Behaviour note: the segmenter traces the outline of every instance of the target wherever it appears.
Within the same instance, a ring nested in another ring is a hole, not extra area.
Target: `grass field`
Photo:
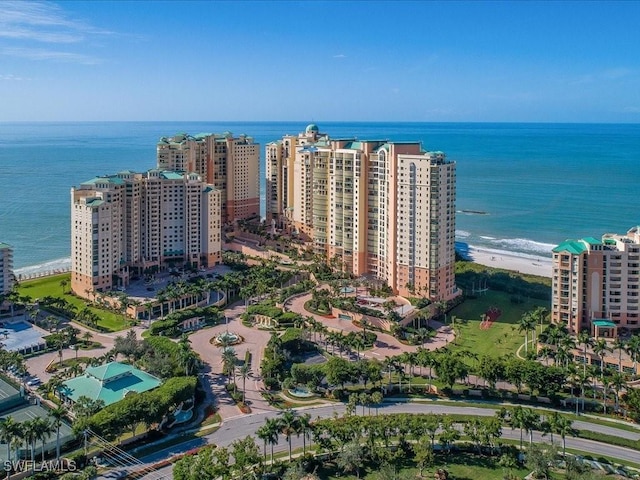
[[[69,292],[70,273],[45,277],[21,282],[18,288],[19,295],[24,296],[28,296],[35,300],[47,296],[58,298],[63,298],[68,302],[80,310],[87,306],[100,318],[97,325],[109,331],[117,331],[122,330],[129,326],[129,322],[125,321],[120,314],[97,308],[87,301],[77,297],[69,293],[64,293],[60,283],[62,281],[68,281],[64,291]]]
[[[468,350],[480,356],[485,355],[499,356],[508,355],[513,355],[524,342],[524,334],[519,332],[517,325],[523,313],[539,306],[549,306],[546,301],[530,300],[520,304],[515,304],[510,301],[510,295],[503,292],[489,291],[475,299],[468,299],[463,303],[452,310],[448,315],[448,321],[455,315],[455,326],[459,333],[452,348],[462,350]],[[499,318],[486,330],[480,330],[481,317],[490,307],[498,307],[502,312]]]

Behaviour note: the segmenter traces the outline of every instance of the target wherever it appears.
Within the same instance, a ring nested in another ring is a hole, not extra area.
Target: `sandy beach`
[[[504,250],[477,247],[461,242],[456,242],[456,250],[465,258],[479,264],[529,274],[550,278],[552,274],[552,263],[551,258],[512,252]],[[66,258],[51,261],[38,265],[19,268],[14,271],[20,281],[39,277],[64,273],[70,271],[70,259]]]
[[[464,257],[469,260],[482,265],[505,269],[507,270],[550,278],[552,275],[552,259],[549,257],[544,257],[499,250],[475,247],[467,244],[462,244],[457,242],[456,247],[459,253]]]

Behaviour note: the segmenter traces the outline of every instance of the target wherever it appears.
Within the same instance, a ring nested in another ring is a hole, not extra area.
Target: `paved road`
[[[119,336],[125,336],[129,330],[125,330],[113,333],[99,333],[88,329],[79,323],[72,322],[67,323],[80,331],[78,338],[82,339],[82,335],[87,331],[91,332],[92,336],[92,341],[98,342],[102,345],[100,348],[88,350],[77,350],[77,357],[99,357],[104,355],[113,348],[115,338]],[[46,367],[53,361],[59,361],[60,357],[57,351],[54,351],[32,357],[26,360],[27,369],[31,375],[37,375],[45,384],[53,375],[45,371]],[[64,359],[72,358],[76,356],[76,351],[70,348],[66,348],[62,351]],[[141,327],[133,327],[139,340],[144,329]],[[66,323],[60,326],[63,329]]]
[[[255,436],[255,432],[267,418],[278,417],[278,412],[261,412],[256,414],[238,416],[227,419],[217,431],[205,437],[192,440],[157,452],[142,459],[147,466],[173,455],[207,444],[215,444],[219,446],[229,446],[234,440],[251,436]],[[495,410],[486,408],[444,405],[434,404],[414,403],[387,403],[379,410],[381,414],[402,413],[462,414],[484,416],[492,416]],[[568,437],[566,441],[567,448],[591,452],[596,455],[601,455],[626,461],[637,463],[640,453],[636,450],[578,438]],[[599,433],[633,439],[640,439],[640,433],[631,432],[610,427],[578,421],[573,423],[576,428],[589,430]],[[331,418],[336,414],[342,415],[345,411],[344,404],[333,404],[326,406],[310,407],[301,410],[311,415],[313,419],[320,418]],[[149,480],[156,480],[160,478],[170,478],[172,466],[153,472],[143,478]],[[520,431],[503,428],[503,439],[520,440]],[[279,452],[287,450],[286,440],[281,436],[280,441],[274,450]],[[535,443],[549,442],[549,437],[543,437],[537,432],[532,435]],[[291,442],[294,448],[302,447],[302,440],[294,437]],[[103,475],[104,480],[111,478]]]

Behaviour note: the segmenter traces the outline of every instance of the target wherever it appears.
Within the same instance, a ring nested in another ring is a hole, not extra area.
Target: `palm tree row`
[[[262,441],[264,460],[267,461],[267,446],[271,448],[271,464],[274,460],[273,450],[283,436],[288,445],[289,462],[292,458],[292,436],[303,437],[303,456],[307,451],[307,440],[316,444],[316,452],[338,452],[338,457],[355,445],[366,445],[361,454],[375,451],[379,446],[388,450],[392,439],[405,452],[421,448],[435,449],[436,440],[440,443],[444,452],[450,451],[453,444],[465,435],[481,455],[484,448],[494,454],[504,426],[521,430],[521,449],[523,445],[525,432],[529,437],[529,444],[533,443],[533,431],[540,431],[544,437],[550,435],[550,442],[554,444],[554,434],[562,438],[563,456],[566,450],[566,436],[577,435],[569,418],[556,412],[543,416],[530,409],[517,406],[510,410],[504,408],[492,417],[477,417],[458,422],[451,416],[434,414],[403,414],[364,416],[354,415],[355,411],[348,411],[342,418],[322,419],[311,422],[308,414],[301,416],[289,409],[276,418],[268,418],[255,434]]]
[[[294,435],[298,437],[302,436],[303,442],[303,454],[306,454],[307,442],[311,438],[312,430],[311,416],[305,413],[301,415],[294,410],[288,409],[281,413],[279,417],[266,419],[265,424],[257,430],[256,434],[259,439],[263,441],[263,447],[265,462],[267,457],[267,444],[271,445],[271,464],[274,460],[274,446],[278,444],[281,434],[285,438],[288,444],[289,462],[292,458],[292,445],[291,440]]]
[[[56,433],[56,459],[60,459],[60,429],[67,411],[62,407],[57,407],[49,412],[49,418],[37,417],[21,422],[17,422],[9,415],[0,425],[0,440],[7,445],[7,458],[10,462],[12,458],[19,460],[23,458],[20,451],[20,447],[24,446],[29,452],[28,458],[34,462],[36,461],[35,451],[37,442],[41,442],[41,457],[44,462],[46,450],[45,447],[48,440],[53,433]],[[12,446],[15,448],[14,452],[16,456],[12,455]]]

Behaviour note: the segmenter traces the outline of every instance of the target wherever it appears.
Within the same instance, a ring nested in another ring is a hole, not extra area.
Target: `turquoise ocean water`
[[[640,124],[547,124],[318,122],[321,131],[335,138],[354,137],[361,139],[419,140],[427,150],[441,150],[457,163],[457,239],[475,246],[548,256],[552,247],[567,238],[598,236],[606,232],[623,232],[640,221]],[[145,170],[155,166],[155,147],[159,137],[177,133],[230,132],[253,136],[262,146],[281,137],[303,131],[308,122],[119,122],[65,123],[0,123],[0,241],[14,245],[14,264],[18,271],[51,270],[69,263],[70,188],[96,175],[114,173],[123,169]]]

